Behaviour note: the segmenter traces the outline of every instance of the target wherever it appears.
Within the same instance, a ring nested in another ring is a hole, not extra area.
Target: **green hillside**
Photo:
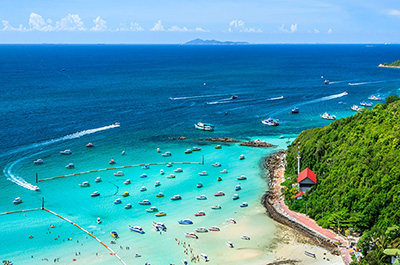
[[[393,66],[400,67],[400,60],[396,60],[398,61],[395,61],[390,64],[388,63],[384,63],[384,66]]]

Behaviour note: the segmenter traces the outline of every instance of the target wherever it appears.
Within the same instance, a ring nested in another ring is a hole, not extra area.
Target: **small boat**
[[[215,209],[219,209],[223,208],[219,205],[215,205],[217,206],[212,206],[211,209],[217,210]]]
[[[99,216],[97,219],[97,223],[100,224],[103,222],[101,220]]]
[[[217,149],[221,149],[223,147],[220,145],[218,145],[213,148]]]
[[[51,224],[49,227],[51,228],[55,228],[56,226]]]
[[[198,147],[194,147],[193,146],[192,151],[199,151],[202,149]]]
[[[226,220],[228,222],[234,224],[236,224],[236,221],[232,218],[230,218]]]
[[[141,192],[146,191],[148,189],[144,186],[143,185],[140,189]]]
[[[23,202],[21,198],[22,197],[18,197],[13,200],[13,204],[19,204]]]
[[[248,203],[246,202],[241,202],[243,203],[239,206],[242,207],[248,207]]]
[[[139,201],[138,204],[143,205],[151,205],[151,202],[149,200],[145,199],[146,200]]]
[[[171,162],[167,163],[166,167],[167,166],[168,167],[172,167],[173,165]]]
[[[279,139],[283,139],[284,137],[282,134],[280,137],[279,135]]]
[[[205,195],[201,195],[196,198],[198,200],[207,200],[207,197]]]
[[[329,84],[329,80],[326,79],[324,82],[324,84]]]
[[[220,177],[219,176],[217,180],[219,181],[222,181],[222,178]]]
[[[178,220],[178,223],[182,225],[189,225],[193,224],[193,221],[190,219],[181,219],[183,220]]]
[[[157,147],[157,152],[160,153],[161,152],[159,147],[158,149]]]
[[[306,251],[304,251],[304,254],[311,257],[316,258],[316,255],[313,253]]]
[[[122,202],[120,198],[117,198],[114,202],[114,204],[121,204]]]
[[[371,107],[373,104],[370,102],[362,101],[364,102],[360,102],[360,105],[363,106],[367,107]]]
[[[171,197],[171,200],[181,200],[182,199],[180,195],[173,195],[175,196]]]
[[[373,95],[367,98],[370,100],[372,100],[379,101],[383,99],[378,95],[379,96],[377,96]]]
[[[237,99],[239,97],[237,95],[233,94],[231,97],[232,100]]]
[[[211,165],[214,167],[221,167],[221,164],[219,162],[217,162]]]
[[[223,191],[219,191],[215,194],[213,195],[215,196],[225,196],[225,193]]]
[[[171,174],[166,177],[168,178],[175,178],[175,175],[173,174]]]
[[[229,172],[225,169],[219,172],[222,173],[224,174]]]
[[[164,223],[158,222],[153,222],[152,227],[153,225],[153,228],[157,231],[165,231],[163,232],[167,231],[167,229]]]
[[[89,143],[85,145],[87,146],[85,147],[91,148],[89,147],[93,147],[95,146],[91,143]]]
[[[121,153],[121,155],[125,155],[126,153],[124,149]]]
[[[291,112],[293,113],[291,114],[298,114],[299,112],[299,108],[298,107],[294,107]]]
[[[187,149],[187,151],[186,149],[184,153],[187,154],[191,154],[192,153],[192,149]]]
[[[115,164],[116,163],[115,160],[111,159],[109,163],[110,164]]]
[[[197,122],[199,123],[197,123],[194,125],[196,129],[207,131],[213,131],[214,129],[214,125],[213,125],[209,123]]]
[[[136,253],[135,256],[136,257],[141,257],[141,255]]]
[[[63,155],[71,155],[72,153],[73,152],[69,149],[62,151],[59,152]]]
[[[125,209],[129,209],[133,207],[132,206],[131,203],[129,203],[125,206],[124,207]]]
[[[207,171],[203,171],[197,174],[201,175],[199,176],[207,176],[208,175]]]
[[[40,188],[38,186],[34,186],[32,187],[34,191],[40,191]]]
[[[96,183],[98,183],[102,181],[101,178],[102,177],[97,177],[95,180]]]
[[[131,182],[128,178],[124,183],[126,185],[132,184],[131,183]]]
[[[204,227],[198,227],[200,228],[196,228],[195,231],[201,233],[209,232],[208,231],[208,229]]]
[[[44,160],[43,162],[43,159],[38,159],[33,162],[35,164],[43,164]]]
[[[195,233],[191,232],[189,233],[188,233],[183,234],[187,237],[191,238],[198,239],[198,237]]]
[[[235,200],[239,199],[239,195],[238,194],[234,194],[232,198],[234,200]]]
[[[78,185],[81,187],[89,187],[90,185],[88,181],[86,181],[80,184]]]
[[[97,191],[94,192],[89,196],[94,197],[100,196],[100,193]]]
[[[143,174],[139,176],[141,177],[139,178],[147,178],[147,174]]]
[[[118,238],[120,237],[118,236],[117,232],[114,231],[110,233],[112,237],[117,239]]]
[[[242,238],[240,239],[249,240],[250,240],[250,237],[244,235],[240,237]]]
[[[126,191],[120,196],[127,197],[130,195],[128,191]]]
[[[248,178],[246,176],[242,175],[236,179],[241,180],[245,180]]]
[[[66,168],[70,169],[75,167],[73,163],[68,163],[70,164],[66,165]]]
[[[145,232],[142,227],[138,226],[133,226],[133,227],[129,225],[130,226],[128,226],[131,231],[136,232],[142,234],[146,233]]]
[[[243,154],[242,153],[239,157],[240,160],[244,160],[245,158]]]
[[[200,256],[205,262],[208,262],[209,260],[207,255],[203,253],[201,253]]]
[[[196,186],[198,187],[196,188],[202,188],[203,186],[203,184],[202,183],[198,183]]]
[[[157,194],[156,193],[156,197],[164,197],[164,194],[161,192]]]
[[[160,183],[161,182],[157,180],[155,183],[156,188],[157,187],[161,185]]]
[[[335,115],[331,115],[326,112],[324,114],[320,115],[321,118],[329,120],[335,120],[336,118],[336,116]]]
[[[160,171],[161,176],[162,175],[164,175],[164,170],[162,168]]]
[[[352,105],[354,106],[351,106],[351,110],[355,111],[359,111],[362,109],[356,105]]]
[[[157,207],[153,206],[149,207],[151,208],[146,209],[146,212],[158,212],[158,211]]]
[[[208,229],[210,231],[220,231],[220,228],[216,226],[213,226]]]
[[[228,241],[227,243],[226,241],[227,246],[230,248],[234,248],[233,243]]]
[[[146,165],[141,168],[143,169],[149,169],[150,168],[149,165]]]
[[[155,214],[156,217],[159,217],[166,216],[166,213],[162,211],[158,212],[160,213]]]
[[[163,157],[167,157],[172,156],[171,152],[167,151],[168,152],[164,152],[162,155]]]
[[[275,119],[271,118],[269,118],[265,120],[262,120],[262,123],[266,125],[273,126],[277,126],[279,125],[279,121]]]
[[[124,176],[124,173],[121,171],[117,171],[119,172],[114,173],[114,176]]]
[[[204,211],[199,211],[193,215],[198,216],[205,216],[206,214],[205,215]]]
[[[178,168],[173,171],[179,173],[183,172],[184,171],[180,168]]]
[[[188,265],[189,264],[187,260],[186,259],[182,259],[182,264],[184,265]]]

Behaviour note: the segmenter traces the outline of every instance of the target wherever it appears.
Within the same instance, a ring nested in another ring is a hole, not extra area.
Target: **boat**
[[[160,153],[161,152],[160,148],[157,148],[157,152]]]
[[[152,227],[153,225],[153,228],[157,231],[162,231],[166,232],[167,230],[167,229],[164,223],[158,222],[153,222]]]
[[[298,114],[299,112],[299,108],[298,107],[294,107],[291,112],[293,113],[291,114]]]
[[[99,216],[97,219],[97,223],[100,224],[103,222],[101,220]]]
[[[355,111],[359,111],[362,109],[356,105],[352,105],[354,106],[351,106],[351,110]]]
[[[124,173],[121,171],[119,171],[113,174],[116,176],[124,176]]]
[[[13,204],[19,204],[23,202],[21,198],[22,197],[18,197],[13,200]]]
[[[173,171],[179,173],[183,172],[184,171],[180,168],[178,168]]]
[[[141,177],[139,178],[147,178],[147,174],[143,174],[139,176]]]
[[[198,216],[205,216],[206,214],[205,215],[204,211],[199,211],[193,215]]]
[[[214,167],[221,167],[221,164],[219,162],[217,162],[211,165]]]
[[[132,184],[131,183],[131,182],[128,178],[124,183],[126,185]]]
[[[157,207],[153,206],[149,207],[151,208],[146,209],[146,212],[158,212],[158,211]]]
[[[189,233],[188,233],[183,234],[187,237],[191,238],[198,239],[198,237],[195,233],[191,232]]]
[[[102,177],[97,177],[95,180],[96,183],[98,183],[102,181],[101,178]]]
[[[225,220],[230,223],[234,224],[238,223],[232,218],[227,219]]]
[[[131,225],[128,226],[131,231],[136,232],[142,234],[146,233],[145,232],[142,227],[138,226],[129,226]]]
[[[172,156],[171,152],[167,151],[168,152],[164,152],[162,155],[163,157],[167,157]]]
[[[129,209],[133,207],[132,206],[131,203],[129,203],[125,206],[124,207],[125,209]]]
[[[372,100],[379,101],[383,99],[378,95],[379,96],[377,96],[373,95],[367,98],[370,100]]]
[[[161,185],[160,183],[161,182],[157,180],[155,183],[156,188],[157,187]]]
[[[241,185],[236,185],[235,190],[236,191],[241,190]]]
[[[94,197],[100,196],[100,193],[97,191],[94,192],[89,196]]]
[[[145,199],[146,200],[139,201],[138,204],[143,205],[151,205],[151,202],[149,200]]]
[[[316,255],[313,253],[306,251],[304,251],[304,254],[311,257],[316,258]]]
[[[87,146],[85,147],[91,148],[89,147],[93,147],[95,146],[91,143],[89,143],[85,145]]]
[[[33,190],[38,191],[40,191],[40,188],[37,186],[33,186],[33,188],[32,186]]]
[[[197,122],[199,123],[197,123],[194,125],[196,129],[207,131],[213,131],[214,129],[214,125],[213,125],[209,123]]]
[[[114,202],[114,204],[121,204],[122,202],[120,198],[117,198]]]
[[[33,162],[35,164],[43,164],[44,160],[43,162],[43,159],[38,159]]]
[[[182,199],[180,195],[173,195],[175,196],[171,197],[171,200],[181,200]]]
[[[150,168],[149,165],[146,165],[141,168],[143,169],[149,169]]]
[[[173,165],[171,162],[167,163],[166,167],[167,166],[168,167],[172,167]]]
[[[203,171],[197,174],[201,175],[199,176],[207,176],[208,175],[207,171]]]
[[[162,168],[160,171],[161,176],[162,175],[164,175],[164,170]]]
[[[90,185],[88,181],[86,181],[80,184],[78,185],[81,187],[89,187]]]
[[[73,152],[69,149],[62,151],[59,152],[63,155],[71,155],[72,153]]]
[[[362,101],[364,102],[360,102],[360,105],[363,106],[367,107],[371,107],[373,104],[370,102]]]
[[[141,192],[146,191],[148,189],[144,186],[143,185],[140,189]]]
[[[193,146],[192,151],[199,151],[202,149],[198,147],[194,147]]]
[[[265,120],[262,120],[262,123],[266,125],[273,126],[277,126],[279,125],[279,121],[275,119],[271,118],[269,118]]]
[[[124,149],[121,153],[121,155],[125,155],[126,153]]]
[[[219,205],[215,205],[217,206],[211,206],[211,209],[217,210],[215,209],[219,209],[223,208]]]
[[[184,265],[188,265],[188,261],[186,259],[182,259],[182,264]]]
[[[234,248],[233,243],[228,241],[227,243],[226,241],[227,246],[230,248]]]
[[[171,174],[166,177],[168,178],[175,178],[175,175],[173,174]]]
[[[248,178],[246,176],[242,175],[236,179],[241,180],[245,180]]]
[[[324,114],[320,115],[321,118],[329,120],[335,120],[336,118],[336,116],[335,115],[331,115],[326,112]]]
[[[284,137],[282,134],[280,137],[279,135],[279,139],[283,139]]]
[[[222,173],[224,174],[229,172],[225,169],[219,172]]]
[[[198,227],[200,228],[196,228],[195,231],[201,233],[209,232],[208,231],[208,229],[204,227]]]
[[[181,219],[183,220],[178,220],[178,223],[182,225],[189,225],[193,224],[193,221],[190,219]]]
[[[242,207],[247,207],[248,205],[248,203],[246,202],[241,202],[243,203],[239,206]]]
[[[232,198],[234,200],[235,200],[239,199],[239,195],[238,194],[234,194]]]
[[[120,196],[127,197],[130,195],[128,191],[126,191]]]
[[[136,253],[135,256],[136,257],[141,257],[141,255]]]
[[[70,164],[66,165],[66,168],[70,169],[75,167],[73,163],[68,163]]]
[[[213,226],[208,229],[210,231],[220,231],[220,228],[216,226]]]
[[[220,177],[219,176],[217,180],[219,181],[222,181],[222,178]]]
[[[202,188],[203,186],[203,184],[202,183],[198,183],[196,186],[198,187],[196,188]]]
[[[196,198],[198,200],[207,200],[207,197],[205,195],[201,195]]]
[[[324,82],[324,84],[329,84],[329,80],[326,79]]]
[[[245,157],[242,153],[239,157],[239,160],[244,160],[245,158]]]
[[[242,238],[240,239],[249,240],[250,240],[250,237],[244,235],[240,237]]]
[[[159,217],[166,216],[166,213],[162,211],[158,212],[160,213],[155,214],[156,217]]]
[[[109,163],[110,164],[115,164],[116,163],[115,160],[111,159]]]
[[[231,97],[232,100],[237,99],[239,97],[237,95],[233,94]]]
[[[207,255],[203,253],[201,253],[200,256],[205,262],[208,262],[209,260]]]
[[[191,154],[192,153],[192,149],[187,149],[187,151],[186,149],[184,153],[187,154]]]
[[[164,197],[164,194],[161,192],[157,194],[156,193],[156,197]]]
[[[220,145],[218,145],[213,148],[217,149],[221,149],[223,147]]]
[[[215,194],[213,195],[215,196],[225,196],[225,193],[223,191],[219,191]]]
[[[118,236],[117,232],[113,231],[110,233],[112,237],[117,239],[118,238],[120,237]]]

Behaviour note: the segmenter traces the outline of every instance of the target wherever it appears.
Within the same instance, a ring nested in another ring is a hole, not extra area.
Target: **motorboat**
[[[183,220],[178,220],[178,223],[182,225],[189,225],[193,224],[193,221],[190,219],[181,219]]]
[[[194,147],[193,146],[192,151],[199,151],[202,149],[198,147]]]
[[[217,162],[211,165],[214,167],[221,167],[221,164],[219,162]]]
[[[219,176],[217,180],[219,181],[222,181],[222,178],[220,177]]]
[[[239,157],[239,160],[244,160],[245,158],[245,157],[242,153]]]
[[[156,188],[157,187],[161,185],[160,183],[161,182],[157,180],[155,183]]]
[[[95,146],[91,143],[86,144],[86,148],[87,147],[90,148]]]
[[[325,79],[327,80],[324,80],[324,84],[329,84],[329,80]]]
[[[321,118],[329,120],[335,120],[336,118],[336,116],[335,115],[331,115],[326,112],[324,114],[320,115]]]
[[[148,189],[144,186],[143,185],[140,189],[141,192],[146,191]]]
[[[211,206],[211,209],[215,210],[223,208],[219,205],[215,205],[217,206]]]
[[[43,164],[44,160],[43,162],[43,159],[38,159],[33,162],[35,164]]]
[[[209,260],[208,256],[206,254],[202,253],[201,252],[200,257],[206,262],[210,261]]]
[[[110,233],[112,237],[117,239],[118,238],[120,237],[118,236],[117,232],[113,231]]]
[[[279,135],[279,139],[283,139],[284,137],[282,134],[280,137]]]
[[[157,148],[157,152],[160,153],[161,152],[160,148]]]
[[[225,193],[222,191],[218,191],[218,192],[213,195],[215,196],[225,196]]]
[[[175,175],[173,174],[171,174],[166,177],[168,178],[175,178]]]
[[[117,198],[114,202],[114,204],[121,204],[122,202],[120,198]]]
[[[111,159],[109,163],[110,164],[115,164],[116,163],[114,159]]]
[[[159,217],[166,216],[166,213],[162,211],[158,212],[160,213],[155,214],[156,217]]]
[[[141,257],[141,255],[136,253],[135,256],[136,257]]]
[[[89,196],[94,197],[100,196],[100,193],[97,191],[94,192]]]
[[[196,188],[202,188],[203,186],[203,184],[202,183],[198,183],[196,186],[198,187]]]
[[[239,199],[239,195],[238,194],[234,194],[232,198],[234,200],[235,200]]]
[[[151,205],[151,202],[149,200],[145,199],[146,200],[139,201],[138,204],[143,205]]]
[[[241,202],[243,203],[239,206],[242,207],[248,207],[248,203],[246,202]]]
[[[293,113],[291,114],[298,114],[299,112],[299,108],[298,107],[294,107],[291,112]]]
[[[173,195],[175,196],[171,197],[171,200],[181,200],[182,199],[180,195]]]
[[[121,171],[117,171],[119,172],[114,173],[114,176],[124,176],[124,173]]]
[[[22,197],[18,197],[13,200],[13,204],[19,204],[23,202],[21,198]]]
[[[360,102],[360,105],[363,106],[367,107],[371,107],[373,104],[370,102],[362,101],[364,102]]]
[[[234,248],[233,243],[228,241],[226,243],[229,248]]]
[[[199,123],[197,123],[194,125],[196,129],[207,131],[213,131],[214,129],[214,125],[213,125],[209,123],[197,122]]]
[[[164,197],[164,194],[161,192],[157,194],[156,193],[156,197]]]
[[[121,155],[125,155],[126,153],[124,149],[121,153]]]
[[[99,224],[103,223],[102,222],[100,217],[98,217],[96,222]]]
[[[204,211],[199,211],[193,215],[198,216],[205,216],[206,214],[205,215]]]
[[[237,99],[239,97],[237,95],[233,94],[231,97],[232,100]]]
[[[158,211],[157,207],[153,206],[149,207],[151,208],[146,209],[146,212],[158,212]]]
[[[188,233],[183,234],[187,237],[191,238],[198,239],[198,237],[195,233],[191,232],[189,233]]]
[[[147,178],[147,174],[143,174],[139,176],[141,177],[139,178]]]
[[[236,179],[241,180],[245,180],[248,178],[246,176],[242,175]]]
[[[192,153],[192,149],[187,149],[187,151],[186,149],[184,153],[187,154],[191,154]]]
[[[204,227],[198,227],[200,228],[196,228],[195,231],[201,233],[209,232],[208,231],[208,229]]]
[[[225,220],[230,223],[234,224],[238,223],[232,218],[227,219]]]
[[[242,190],[241,189],[241,185],[236,185],[235,190],[236,191]]]
[[[90,185],[88,181],[86,181],[80,184],[78,185],[81,187],[89,187]]]
[[[210,231],[220,231],[220,228],[216,226],[213,226],[208,229]]]
[[[162,175],[164,175],[164,170],[162,168],[160,171],[161,176]]]
[[[370,100],[372,100],[379,101],[383,99],[378,95],[379,96],[377,96],[373,95],[367,98]]]
[[[184,171],[180,168],[178,168],[173,171],[179,173],[183,172]]]
[[[166,232],[167,230],[167,228],[164,223],[158,222],[153,222],[152,227],[157,231],[162,231]]]
[[[167,157],[172,156],[172,153],[168,151],[166,153],[165,151],[162,155],[163,157]]]
[[[34,191],[40,191],[40,188],[38,186],[34,186],[32,187]]]
[[[222,149],[222,146],[220,145],[218,145],[213,148],[217,149]]]
[[[127,203],[129,204],[125,204],[127,205],[123,207],[126,209],[128,209],[132,208],[132,207],[131,203]]]
[[[97,183],[101,182],[102,181],[100,176],[96,178],[95,181]]]
[[[136,232],[142,234],[146,233],[145,232],[142,227],[138,226],[129,226],[131,225],[128,226],[131,231]]]
[[[73,163],[68,163],[70,164],[66,165],[66,168],[71,169],[75,167]]]
[[[198,200],[207,200],[207,197],[205,195],[201,195],[196,198]]]
[[[168,167],[172,167],[174,165],[170,162],[168,162],[166,166]]]
[[[62,151],[60,151],[60,154],[65,155],[71,155],[72,153],[73,152],[69,149]]]
[[[250,237],[244,235],[240,237],[242,238],[240,239],[249,240],[250,240]]]
[[[207,171],[203,171],[197,174],[201,175],[199,176],[207,176],[208,175]]]
[[[128,191],[126,191],[120,196],[127,197],[130,195]]]
[[[132,184],[131,183],[131,182],[128,178],[124,183],[126,185]]]
[[[141,168],[144,169],[149,169],[151,167],[149,165],[145,165]]]
[[[186,259],[182,259],[182,264],[184,265],[188,265],[189,264],[187,260]]]
[[[351,110],[355,111],[359,111],[362,109],[356,105],[352,105],[354,106],[351,106]]]
[[[219,172],[225,174],[229,172],[225,169]]]
[[[277,126],[279,125],[279,121],[275,119],[271,118],[269,118],[265,120],[262,120],[262,123],[266,125],[273,126]]]

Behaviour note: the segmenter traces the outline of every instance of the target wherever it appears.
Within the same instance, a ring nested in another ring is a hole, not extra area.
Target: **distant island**
[[[198,38],[184,43],[184,45],[247,45],[250,43],[246,42],[241,42],[227,41],[209,40],[203,40]]]
[[[389,63],[379,64],[379,67],[383,67],[394,68],[400,68],[400,60],[397,60],[390,64]]]

